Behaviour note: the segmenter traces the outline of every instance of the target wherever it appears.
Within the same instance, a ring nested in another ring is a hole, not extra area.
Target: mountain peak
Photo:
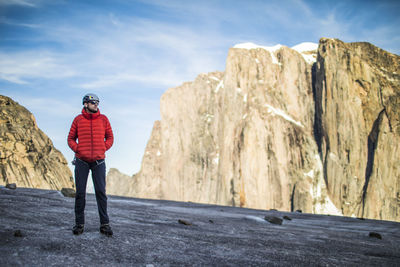
[[[312,51],[316,51],[318,48],[318,43],[306,42],[302,42],[304,43],[301,43],[292,47],[291,48],[301,53],[303,52]]]

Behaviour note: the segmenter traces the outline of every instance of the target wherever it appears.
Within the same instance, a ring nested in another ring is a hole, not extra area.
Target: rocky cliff
[[[317,50],[308,51],[281,46],[271,47],[259,47],[252,45],[240,45],[229,50],[225,71],[199,75],[196,80],[168,90],[161,98],[161,121],[156,123],[142,162],[142,168],[129,185],[132,196],[189,201],[265,209],[277,209],[285,211],[301,210],[305,212],[322,213],[393,220],[400,220],[400,174],[396,162],[400,160],[399,147],[399,57],[366,43],[344,43],[338,40],[322,38]],[[110,188],[113,183],[113,176],[109,175]]]
[[[34,117],[28,110],[9,98],[0,95],[0,184],[15,183],[20,187],[25,187],[49,189],[73,188],[74,186],[72,174],[63,155],[54,147],[51,141],[38,127]]]
[[[323,163],[325,183],[328,189],[328,193],[335,205],[345,214],[379,219],[400,220],[400,170],[398,164],[400,157],[400,57],[389,53],[368,43],[353,43],[347,44],[337,40],[323,39],[320,43],[316,68],[315,93],[316,116],[315,121],[316,139]]]

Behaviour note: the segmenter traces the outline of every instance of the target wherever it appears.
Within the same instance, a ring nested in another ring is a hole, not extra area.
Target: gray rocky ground
[[[109,238],[101,235],[98,230],[98,214],[94,195],[89,194],[87,198],[85,231],[83,235],[74,236],[71,231],[74,221],[73,207],[75,199],[65,197],[58,191],[18,188],[14,190],[0,187],[0,266],[12,266],[16,265],[33,266],[65,265],[76,266],[123,266],[196,265],[217,266],[236,265],[240,266],[257,265],[303,265],[339,266],[348,265],[395,266],[400,264],[400,223],[374,220],[362,220],[354,218],[259,210],[189,203],[139,199],[109,196],[109,213],[115,236]],[[283,218],[282,225],[271,223],[265,220],[265,216]]]

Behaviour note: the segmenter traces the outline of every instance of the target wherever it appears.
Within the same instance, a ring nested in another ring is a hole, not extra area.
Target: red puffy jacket
[[[87,113],[85,109],[82,109],[82,114],[78,115],[73,121],[68,137],[68,145],[75,153],[76,157],[87,162],[92,162],[106,158],[105,157],[105,152],[112,146],[114,137],[111,126],[108,119],[104,114],[100,114],[100,110],[93,114]],[[78,144],[76,141],[78,138]]]

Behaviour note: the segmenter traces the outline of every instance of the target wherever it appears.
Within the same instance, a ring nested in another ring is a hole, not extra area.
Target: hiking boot
[[[108,225],[110,224],[102,224],[100,227],[100,233],[101,233],[107,236],[111,237],[113,235],[113,231],[112,231],[110,226]]]
[[[84,229],[84,225],[82,224],[77,224],[73,227],[72,231],[74,235],[79,235],[83,233]]]

